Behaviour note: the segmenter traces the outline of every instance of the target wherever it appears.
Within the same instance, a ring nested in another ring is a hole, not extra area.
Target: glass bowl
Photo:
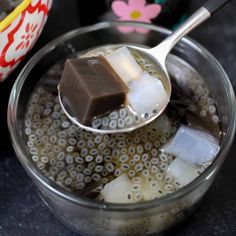
[[[105,22],[91,26],[77,29],[66,34],[51,42],[39,51],[28,63],[20,74],[12,90],[9,103],[8,114],[8,124],[12,141],[16,154],[26,171],[37,187],[41,196],[55,216],[65,225],[72,230],[83,235],[148,235],[161,232],[186,219],[194,210],[214,180],[231,146],[235,131],[235,99],[233,90],[229,80],[226,74],[217,60],[204,48],[193,40],[185,38],[175,47],[172,53],[182,59],[190,65],[203,77],[216,100],[219,115],[221,122],[222,135],[220,151],[215,159],[208,169],[192,182],[178,191],[160,198],[141,203],[129,204],[115,204],[99,202],[76,195],[64,189],[43,175],[35,165],[32,160],[25,142],[24,131],[24,116],[27,104],[31,94],[40,79],[47,70],[58,61],[62,61],[78,52],[91,48],[103,45],[112,44],[126,44],[128,43],[145,45],[151,47],[162,41],[171,31],[148,24],[125,22],[117,22],[111,23]],[[134,32],[131,34],[125,34],[119,31],[119,26],[126,26],[133,27]],[[145,34],[134,31],[143,27],[147,31]],[[55,82],[54,87],[58,86]]]

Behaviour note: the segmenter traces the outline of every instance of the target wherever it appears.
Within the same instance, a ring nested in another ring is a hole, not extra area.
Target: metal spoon
[[[183,23],[179,28],[163,41],[158,45],[153,48],[149,49],[128,45],[128,49],[129,48],[138,52],[145,56],[154,62],[157,69],[159,78],[163,82],[166,92],[169,97],[171,96],[171,82],[166,67],[166,59],[168,55],[171,50],[181,39],[183,37],[199,25],[208,19],[212,14],[223,6],[231,0],[209,0],[198,10]],[[154,111],[150,114],[145,113],[142,117],[139,117],[130,111],[129,117],[133,115],[132,122],[121,126],[104,125],[104,120],[109,123],[109,115],[105,118],[101,118],[99,117],[95,119],[91,126],[86,126],[80,123],[78,119],[74,116],[71,108],[69,104],[60,92],[60,84],[58,88],[59,101],[62,108],[68,118],[75,124],[85,130],[103,134],[110,133],[119,133],[130,132],[147,124],[151,122],[157,118],[164,110],[168,104],[167,104],[160,110],[156,112]]]

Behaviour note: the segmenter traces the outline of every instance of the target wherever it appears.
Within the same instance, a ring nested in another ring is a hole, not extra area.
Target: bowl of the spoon
[[[73,107],[68,100],[61,91],[59,82],[58,89],[58,94],[59,102],[65,114],[70,120],[74,124],[83,129],[88,131],[105,134],[130,132],[134,130],[144,126],[148,124],[154,120],[163,113],[170,100],[171,88],[170,80],[168,74],[163,67],[156,62],[154,58],[153,58],[143,51],[144,47],[139,47],[135,48],[131,45],[108,45],[100,47],[91,50],[78,56],[81,57],[89,57],[104,56],[110,54],[117,49],[123,46],[127,47],[136,61],[144,71],[151,75],[154,78],[161,81],[167,95],[165,100],[163,100],[162,104],[155,104],[150,111],[141,113],[143,114],[138,114],[133,110],[131,106],[122,106],[116,110],[110,111],[100,116],[93,118],[89,124],[84,125],[78,118],[75,114]],[[155,95],[147,93],[143,99],[153,99],[153,96],[160,96],[157,94]]]

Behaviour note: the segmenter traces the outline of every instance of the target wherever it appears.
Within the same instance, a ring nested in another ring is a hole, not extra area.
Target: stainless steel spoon
[[[191,16],[175,31],[168,37],[158,45],[153,48],[149,49],[129,45],[128,47],[132,50],[136,50],[150,59],[154,62],[156,67],[158,71],[158,75],[163,83],[165,87],[167,93],[170,98],[171,94],[171,82],[166,67],[166,59],[168,55],[171,50],[182,38],[199,25],[208,19],[212,14],[223,6],[231,0],[209,0]],[[142,117],[138,117],[134,115],[133,122],[128,125],[115,127],[114,128],[109,126],[105,128],[102,124],[102,120],[99,118],[95,119],[95,124],[97,120],[98,125],[86,126],[80,123],[78,119],[73,115],[73,113],[60,92],[60,84],[58,88],[59,101],[63,110],[68,118],[75,124],[85,130],[103,134],[110,133],[119,133],[130,132],[147,124],[151,122],[157,118],[164,110],[167,104],[159,111],[151,114],[147,114]]]

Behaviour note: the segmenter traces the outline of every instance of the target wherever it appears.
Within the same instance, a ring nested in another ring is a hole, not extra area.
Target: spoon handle
[[[175,31],[161,43],[155,47],[151,49],[150,48],[150,53],[154,55],[160,62],[164,64],[167,56],[171,50],[181,39],[183,37],[209,18],[214,12],[230,1],[231,0],[208,0],[205,4],[204,6],[203,6],[195,12]]]
[[[221,8],[231,0],[213,0],[215,1],[210,0],[208,1],[202,6],[206,9],[211,13],[211,15],[215,12]]]

